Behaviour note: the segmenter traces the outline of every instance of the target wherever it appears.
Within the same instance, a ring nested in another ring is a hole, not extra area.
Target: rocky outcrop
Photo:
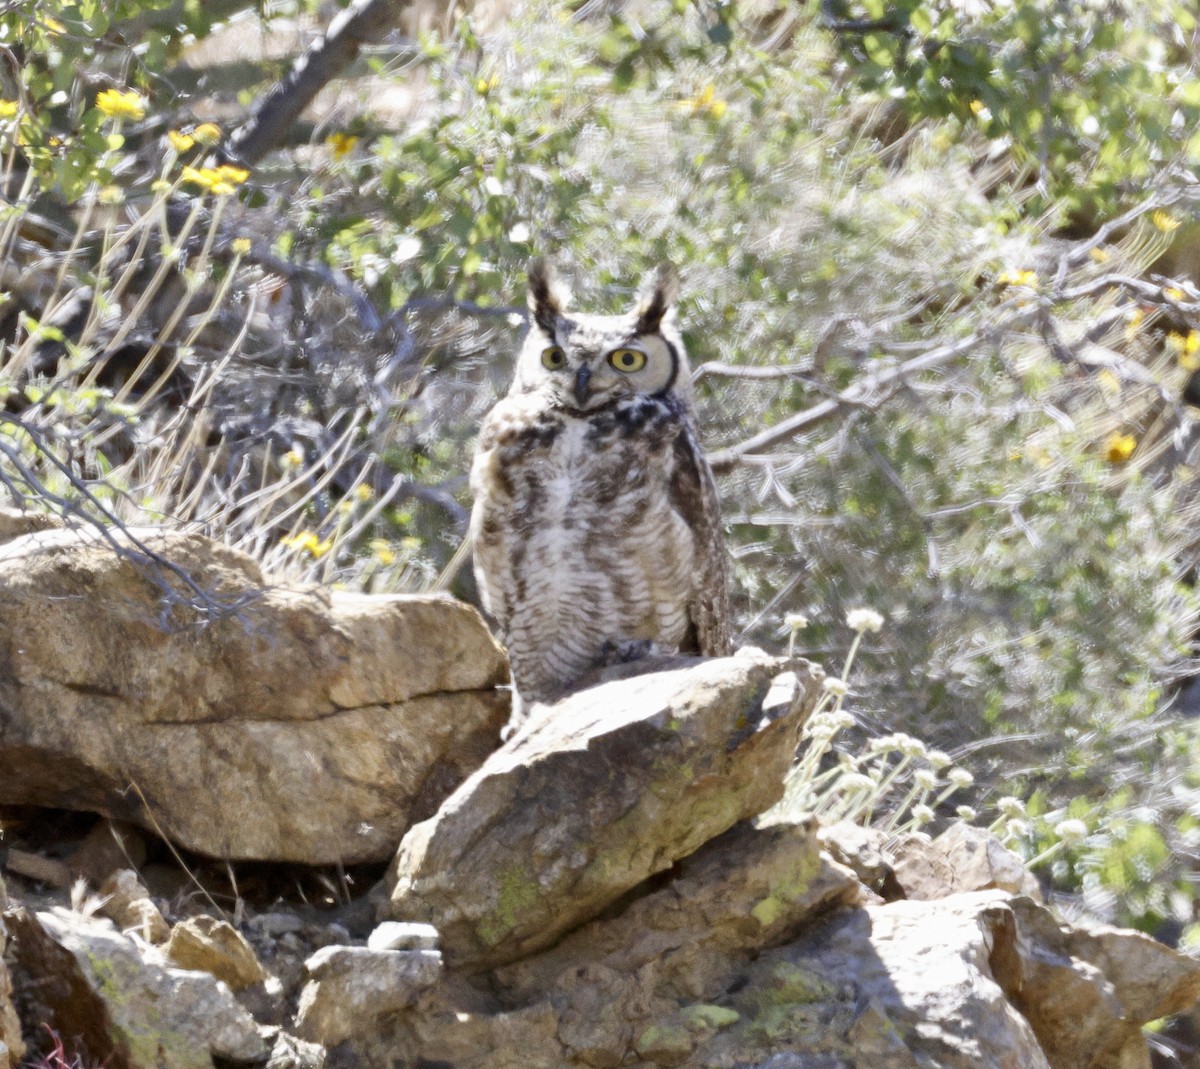
[[[383,914],[394,919],[427,921],[439,930],[448,963],[464,970],[501,965],[549,945],[652,875],[665,869],[741,820],[761,812],[780,798],[802,725],[819,692],[813,668],[788,669],[787,662],[748,648],[733,657],[706,661],[685,658],[668,662],[651,674],[603,682],[543,710],[446,800],[435,817],[408,830],[389,875],[393,889]]]
[[[71,874],[75,857],[88,852],[87,871],[108,873],[103,895],[82,906],[107,911],[123,929],[69,911],[12,909],[5,915],[15,996],[30,1041],[46,1022],[62,1037],[77,1037],[88,1060],[118,1069],[206,1069],[251,1064],[277,1069],[615,1069],[620,1066],[719,1069],[1148,1069],[1143,1023],[1192,1006],[1200,995],[1200,964],[1136,932],[1061,924],[1039,900],[1037,885],[1018,859],[984,831],[955,823],[938,835],[893,836],[848,824],[822,828],[814,817],[777,806],[800,728],[822,689],[820,669],[746,650],[722,660],[670,659],[610,669],[584,690],[541,710],[444,800],[433,817],[409,829],[375,898],[378,926],[366,898],[347,903],[327,922],[308,904],[304,918],[274,897],[258,917],[240,900],[227,918],[174,916],[188,896],[153,900],[134,871],[111,870],[110,835],[94,834],[65,861],[24,850],[20,870],[37,875],[39,858]],[[0,967],[0,1042],[15,1050],[4,972]],[[273,696],[273,717],[293,727],[292,693]],[[290,593],[270,611],[291,614]],[[72,788],[70,765],[57,789]]]
[[[271,586],[250,558],[197,535],[145,531],[119,536],[118,549],[86,530],[51,529],[18,535],[0,547],[0,803],[88,810],[140,824],[192,850],[220,858],[343,864],[388,858],[408,825],[433,813],[441,800],[493,750],[507,715],[504,656],[472,608],[440,596],[375,596]]]
[[[685,1069],[739,1069],[746,1066],[896,1069],[1128,1069],[1149,1064],[1141,1024],[1191,1005],[1200,994],[1200,965],[1138,933],[1113,929],[1082,930],[1062,926],[1033,898],[998,889],[965,892],[948,889],[929,900],[883,902],[823,850],[814,821],[802,818],[761,829],[741,824],[683,861],[661,886],[650,886],[549,949],[496,969],[468,984],[453,969],[414,1002],[342,1040],[363,1068],[441,1063],[454,1069],[536,1069],[566,1066],[681,1066]]]

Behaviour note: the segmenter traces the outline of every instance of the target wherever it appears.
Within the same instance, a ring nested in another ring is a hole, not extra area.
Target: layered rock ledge
[[[937,838],[834,824],[777,805],[804,721],[822,694],[820,668],[749,649],[723,659],[670,658],[618,667],[533,717],[501,747],[503,657],[472,610],[440,598],[359,598],[269,587],[247,558],[194,536],[139,533],[118,553],[77,533],[26,526],[0,548],[0,803],[82,808],[139,822],[203,853],[309,862],[392,857],[381,886],[324,914],[305,902],[237,903],[225,914],[212,896],[156,893],[128,825],[98,824],[63,862],[55,844],[0,845],[11,889],[0,888],[0,1069],[47,1051],[47,1025],[68,1044],[67,1055],[115,1069],[431,1069],[651,1069],[1149,1069],[1143,1024],[1197,1005],[1200,963],[1137,932],[1062,922],[1044,905],[1034,876],[987,832],[952,821]]]
[[[495,746],[507,713],[506,660],[474,609],[442,596],[370,596],[273,586],[249,557],[197,535],[138,530],[119,539],[120,552],[89,530],[48,529],[18,535],[0,544],[0,803],[86,810],[139,824],[191,850],[217,858],[343,864],[388,858],[409,824],[428,816]]]

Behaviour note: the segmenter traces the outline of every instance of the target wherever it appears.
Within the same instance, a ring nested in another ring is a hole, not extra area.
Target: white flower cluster
[[[847,615],[846,621],[850,628],[858,633],[880,631],[884,623],[884,617],[876,611],[868,608],[861,608],[850,611]]]

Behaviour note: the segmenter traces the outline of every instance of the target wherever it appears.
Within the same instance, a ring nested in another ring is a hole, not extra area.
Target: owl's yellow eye
[[[625,373],[633,373],[639,371],[645,366],[647,358],[645,353],[635,349],[623,348],[612,351],[608,356],[608,362],[615,370]]]
[[[562,348],[557,346],[552,346],[547,348],[543,351],[541,359],[544,367],[551,370],[555,370],[561,368],[565,363],[565,354]]]

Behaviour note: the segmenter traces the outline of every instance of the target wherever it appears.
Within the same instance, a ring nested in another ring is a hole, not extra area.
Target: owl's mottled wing
[[[695,642],[695,651],[705,656],[724,656],[732,651],[732,629],[728,590],[729,566],[721,522],[719,502],[712,474],[690,422],[685,422],[675,444],[675,463],[670,489],[672,502],[694,533],[696,541],[696,571],[689,600],[688,611]]]
[[[470,482],[474,500],[470,527],[475,575],[482,603],[502,631],[506,631],[511,618],[512,608],[508,600],[509,593],[515,589],[513,540],[520,537],[514,529],[512,486],[504,470],[502,451],[505,443],[513,434],[521,413],[506,399],[492,409],[482,424],[471,472]]]

